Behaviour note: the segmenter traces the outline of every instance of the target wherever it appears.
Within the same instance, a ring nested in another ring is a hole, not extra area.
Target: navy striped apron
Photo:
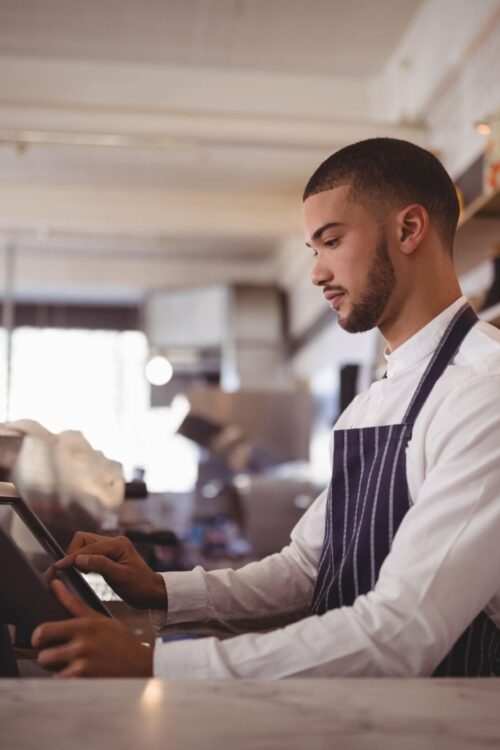
[[[412,504],[407,482],[406,461],[406,448],[411,438],[414,423],[430,392],[454,356],[464,338],[477,321],[477,317],[467,302],[459,309],[446,330],[423,375],[400,424],[334,431],[333,467],[326,507],[325,534],[311,608],[312,614],[322,614],[331,609],[352,605],[357,597],[374,589],[382,563],[390,551],[393,539],[403,518]],[[488,676],[495,673],[495,663],[500,645],[500,631],[486,614],[481,612],[457,641],[448,655],[434,672],[434,676]]]

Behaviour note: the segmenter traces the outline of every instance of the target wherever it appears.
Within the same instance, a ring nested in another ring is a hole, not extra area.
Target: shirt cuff
[[[165,678],[194,679],[206,679],[210,677],[208,650],[208,644],[214,638],[203,638],[198,640],[190,640],[167,643],[162,643],[159,639],[154,647],[153,662],[153,676]]]
[[[150,618],[153,628],[158,632],[164,627],[183,622],[199,622],[208,619],[207,614],[208,598],[203,569],[199,566],[191,571],[179,572],[161,573],[165,583],[167,595],[168,609],[162,610],[150,610]]]

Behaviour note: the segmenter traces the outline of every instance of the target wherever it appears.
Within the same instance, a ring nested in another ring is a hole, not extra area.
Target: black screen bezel
[[[56,561],[61,559],[65,556],[65,552],[42,522],[19,496],[8,496],[0,495],[0,506],[10,506],[18,515],[41,545]],[[68,583],[70,588],[87,604],[99,613],[108,617],[113,617],[109,611],[77,569],[73,567],[58,572],[58,579]],[[41,581],[38,573],[31,565],[26,555],[12,541],[10,545],[15,546],[18,553],[34,573],[40,585],[45,588],[57,602],[55,595]]]

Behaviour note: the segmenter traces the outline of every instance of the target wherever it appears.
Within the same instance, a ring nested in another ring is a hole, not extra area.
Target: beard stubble
[[[338,318],[340,326],[348,332],[353,333],[364,332],[376,327],[385,309],[396,284],[396,277],[395,270],[389,255],[387,239],[382,233],[376,245],[375,256],[366,277],[365,288],[360,301],[352,303],[352,309],[345,319]]]

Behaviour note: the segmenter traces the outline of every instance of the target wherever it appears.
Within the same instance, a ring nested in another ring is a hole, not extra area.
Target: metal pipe
[[[6,421],[9,421],[10,413],[11,388],[12,366],[12,337],[14,325],[14,295],[15,273],[16,247],[10,242],[5,248],[5,272],[4,295],[2,307],[2,324],[6,333],[6,399],[5,403]]]

